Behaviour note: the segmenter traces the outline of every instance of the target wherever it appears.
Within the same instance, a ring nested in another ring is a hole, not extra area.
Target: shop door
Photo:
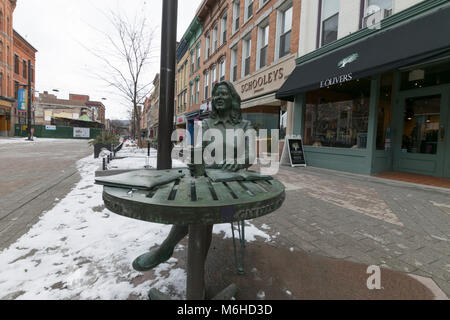
[[[449,128],[449,100],[450,90],[446,85],[446,87],[419,89],[399,94],[397,121],[396,146],[394,154],[394,170],[397,171],[421,174],[442,177],[450,177],[450,145],[449,132],[445,129]]]

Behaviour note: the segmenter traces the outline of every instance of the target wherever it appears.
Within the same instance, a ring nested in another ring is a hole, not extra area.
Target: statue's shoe
[[[132,265],[135,270],[142,272],[148,271],[154,268],[160,264],[165,262],[171,258],[173,254],[173,250],[164,252],[161,252],[161,248],[156,248],[151,250],[147,253],[142,255],[135,259]]]

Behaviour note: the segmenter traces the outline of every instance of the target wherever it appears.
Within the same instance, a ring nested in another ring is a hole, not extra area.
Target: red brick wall
[[[270,9],[272,11],[269,16],[269,37],[267,67],[273,63],[275,58],[277,15],[278,10],[274,7],[280,0],[269,0],[259,11],[259,0],[254,0],[253,17],[244,23],[245,0],[240,0],[240,26],[238,31],[232,35],[233,13],[233,2],[230,0],[221,0],[217,1],[205,0],[201,6],[197,15],[203,23],[203,31],[201,36],[191,48],[195,52],[196,44],[201,41],[201,58],[200,69],[190,76],[189,80],[195,83],[194,79],[198,76],[200,77],[200,95],[198,104],[194,104],[188,108],[187,112],[191,112],[199,109],[201,104],[208,101],[204,99],[204,74],[206,70],[211,70],[212,66],[216,65],[216,80],[219,81],[219,62],[225,57],[226,63],[225,79],[230,81],[231,57],[231,53],[230,44],[242,36],[249,26],[253,24],[251,32],[252,43],[251,46],[251,54],[250,75],[256,71],[257,42],[258,36],[258,26],[255,22]],[[300,26],[301,0],[292,0],[293,14],[293,23],[291,31],[291,53],[295,55],[298,51]],[[206,34],[210,35],[210,44],[212,48],[212,31],[217,22],[218,26],[218,50],[207,59],[205,58]],[[228,13],[227,24],[227,38],[223,45],[220,47],[221,19],[225,11]],[[237,42],[238,51],[237,64],[237,75],[236,80],[241,79],[242,59],[242,51],[243,41],[242,39]],[[188,107],[190,104],[190,92],[188,89]],[[190,56],[188,67],[190,73]]]

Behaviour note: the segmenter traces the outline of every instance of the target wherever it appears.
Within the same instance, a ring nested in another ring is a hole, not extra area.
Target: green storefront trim
[[[34,128],[34,136],[38,138],[51,138],[68,139],[72,139],[87,140],[94,139],[103,132],[101,129],[90,128],[90,138],[73,138],[73,127],[67,127],[57,126],[55,130],[46,130],[46,127],[42,125],[32,125],[32,128]],[[15,136],[22,137],[27,137],[27,131],[23,130],[23,125],[19,124],[15,124]]]

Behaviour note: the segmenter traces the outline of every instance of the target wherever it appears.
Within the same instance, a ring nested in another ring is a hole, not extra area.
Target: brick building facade
[[[14,74],[13,65],[13,13],[16,6],[16,0],[1,0],[0,3],[0,136],[9,136],[14,129],[13,126],[12,115],[14,115],[14,111],[13,107],[14,101],[13,78]]]
[[[37,50],[15,30],[13,30],[13,69],[14,95],[15,103],[13,104],[12,123],[17,123],[25,125],[27,122],[27,110],[19,110],[17,102],[19,88],[24,89],[28,89],[28,76],[31,79],[33,106],[35,101],[35,67]],[[31,73],[28,75],[28,60],[31,64]],[[32,119],[34,119],[34,113],[32,110]]]
[[[188,129],[192,128],[188,120],[194,115],[199,121],[203,114],[210,110],[212,90],[216,82],[223,80],[231,81],[242,98],[243,117],[253,122],[256,127],[267,129],[278,129],[285,126],[286,111],[292,108],[291,104],[275,99],[276,92],[294,69],[299,43],[301,0],[204,0],[200,6],[193,23],[187,30],[188,47],[185,54],[178,64],[178,79],[184,75],[187,60],[188,86],[182,84],[178,80],[177,121],[185,115]],[[187,90],[187,99],[179,101],[183,90]],[[179,46],[185,45],[182,40]]]

